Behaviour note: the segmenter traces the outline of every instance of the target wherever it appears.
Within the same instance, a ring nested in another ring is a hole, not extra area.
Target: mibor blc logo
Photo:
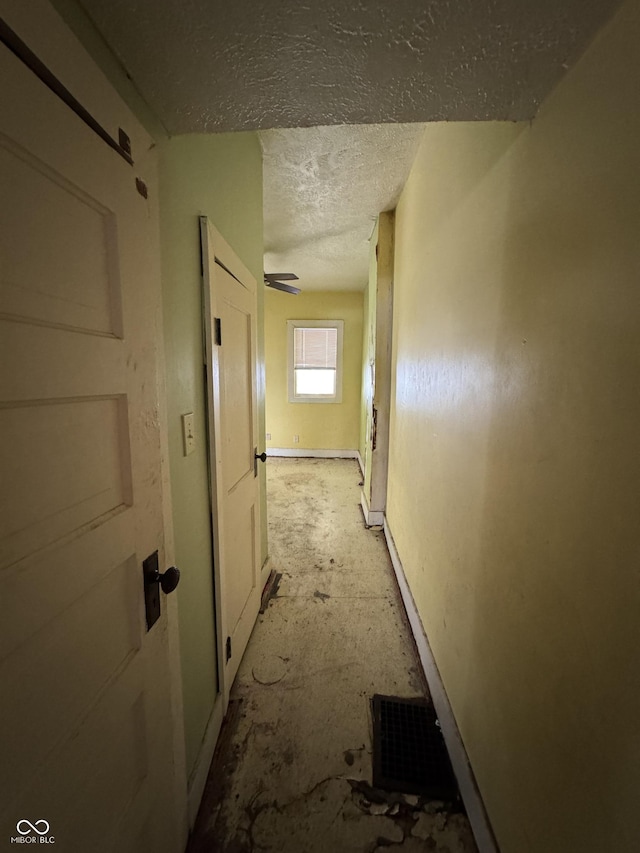
[[[48,821],[41,819],[34,822],[24,819],[20,819],[16,825],[16,830],[18,835],[10,839],[12,844],[55,844],[55,838],[49,834],[50,828]]]

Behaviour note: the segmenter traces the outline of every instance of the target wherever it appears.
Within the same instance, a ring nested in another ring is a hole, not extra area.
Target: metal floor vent
[[[375,694],[372,700],[373,728],[373,786],[381,789],[414,794],[422,794],[431,798],[450,802],[458,798],[458,789],[433,705],[423,699],[409,699]]]

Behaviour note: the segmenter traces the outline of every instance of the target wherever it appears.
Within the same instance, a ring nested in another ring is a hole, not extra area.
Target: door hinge
[[[226,642],[226,661],[227,663],[230,659],[232,655],[231,637],[229,636],[228,635]]]
[[[132,150],[130,137],[128,135],[122,128],[118,128],[118,142],[121,149],[124,153],[130,157],[132,156]]]
[[[222,342],[221,327],[221,318],[214,318],[214,335],[215,341],[214,341],[216,345],[221,346]]]

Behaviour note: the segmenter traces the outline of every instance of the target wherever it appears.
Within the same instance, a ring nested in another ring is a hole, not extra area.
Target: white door
[[[207,341],[208,385],[215,563],[219,654],[223,675],[222,692],[225,708],[231,686],[258,614],[260,602],[260,515],[259,484],[255,454],[257,447],[256,281],[211,224],[203,216],[201,220]]]
[[[0,707],[0,846],[9,845],[9,838],[54,838],[57,851],[177,851],[178,845],[174,803],[173,751],[166,613],[147,634],[143,600],[142,560],[158,548],[164,569],[158,385],[156,371],[159,286],[150,249],[153,235],[148,203],[136,190],[136,173],[4,46],[0,45],[0,469]]]

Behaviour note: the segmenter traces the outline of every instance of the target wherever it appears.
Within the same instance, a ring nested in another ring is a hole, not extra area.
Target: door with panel
[[[4,46],[0,45],[0,354],[0,447],[2,478],[0,494],[0,670],[2,721],[0,736],[0,840],[39,838],[46,823],[58,851],[175,851],[179,849],[178,808],[174,800],[173,730],[166,613],[147,634],[145,621],[142,560],[157,549],[163,567],[163,517],[157,360],[159,285],[150,257],[156,239],[148,202],[135,189],[144,158],[133,169]]]
[[[208,220],[204,216],[200,221],[203,255],[207,363],[209,368],[208,389],[212,486],[212,504],[218,630],[223,698],[226,708],[229,692],[258,614],[260,602],[260,504],[256,454],[258,442],[257,403],[257,359],[256,336],[257,296],[255,279]]]

